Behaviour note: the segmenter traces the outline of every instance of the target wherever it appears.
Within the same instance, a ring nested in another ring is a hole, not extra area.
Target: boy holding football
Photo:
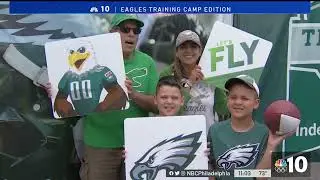
[[[231,114],[231,119],[214,124],[210,127],[208,135],[208,142],[209,140],[211,150],[209,159],[213,169],[217,170],[228,171],[232,174],[232,176],[226,177],[215,177],[218,179],[235,179],[233,175],[234,169],[271,169],[271,153],[276,150],[276,148],[286,137],[291,136],[294,132],[289,133],[281,136],[275,135],[270,132],[265,125],[259,123],[253,120],[253,111],[259,107],[259,89],[256,83],[252,77],[245,75],[241,75],[230,79],[225,84],[225,88],[228,90],[227,95],[227,106]]]

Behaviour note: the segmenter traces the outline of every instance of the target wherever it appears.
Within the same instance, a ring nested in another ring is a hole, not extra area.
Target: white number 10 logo
[[[306,157],[302,156],[298,156],[298,157],[294,159],[293,157],[288,158],[287,161],[289,165],[289,173],[293,173],[294,171],[293,167],[294,169],[295,167],[295,171],[301,173],[302,173],[306,171],[308,167],[308,159],[307,161]],[[302,161],[302,166],[300,169],[300,161]]]

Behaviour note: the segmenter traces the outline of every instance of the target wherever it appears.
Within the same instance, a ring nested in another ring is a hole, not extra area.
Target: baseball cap
[[[176,47],[180,46],[183,43],[187,41],[192,41],[199,45],[200,47],[202,46],[201,43],[199,36],[194,32],[190,30],[186,30],[181,32],[180,32],[178,36],[177,35],[176,43]]]
[[[241,82],[246,84],[254,90],[255,90],[259,98],[259,88],[257,84],[254,79],[254,78],[251,77],[247,75],[238,75],[238,76],[234,78],[230,78],[225,84],[225,88],[228,90],[235,84]]]
[[[143,21],[139,20],[137,16],[138,15],[132,14],[117,14],[115,15],[114,15],[111,21],[111,27],[113,27],[117,26],[124,21],[128,20],[132,20],[137,22],[137,26],[141,27],[145,26],[144,25]]]

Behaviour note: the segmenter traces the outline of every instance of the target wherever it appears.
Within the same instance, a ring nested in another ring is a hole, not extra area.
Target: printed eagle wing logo
[[[195,153],[202,144],[198,141],[202,132],[201,131],[195,133],[184,136],[180,135],[169,140],[165,140],[156,145],[147,151],[139,160],[135,162],[135,166],[130,170],[130,175],[133,180],[143,180],[142,175],[146,173],[146,180],[154,180],[157,176],[158,172],[162,169],[171,170],[180,169],[184,169],[193,161],[196,156]]]
[[[258,152],[259,143],[255,144],[248,144],[236,146],[231,148],[221,155],[219,157],[217,160],[217,164],[219,168],[222,168],[226,170],[230,169],[232,166],[233,164],[234,166],[234,168],[240,168],[245,167],[251,164],[255,158]]]

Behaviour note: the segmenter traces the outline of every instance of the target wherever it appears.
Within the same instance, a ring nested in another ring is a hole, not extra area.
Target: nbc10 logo
[[[274,152],[273,154],[272,152],[271,176],[274,177],[310,177],[310,164],[311,166],[310,159],[310,153],[305,153],[301,155],[293,156],[286,158],[282,158],[282,152]],[[296,154],[294,153],[289,153],[292,154]]]

